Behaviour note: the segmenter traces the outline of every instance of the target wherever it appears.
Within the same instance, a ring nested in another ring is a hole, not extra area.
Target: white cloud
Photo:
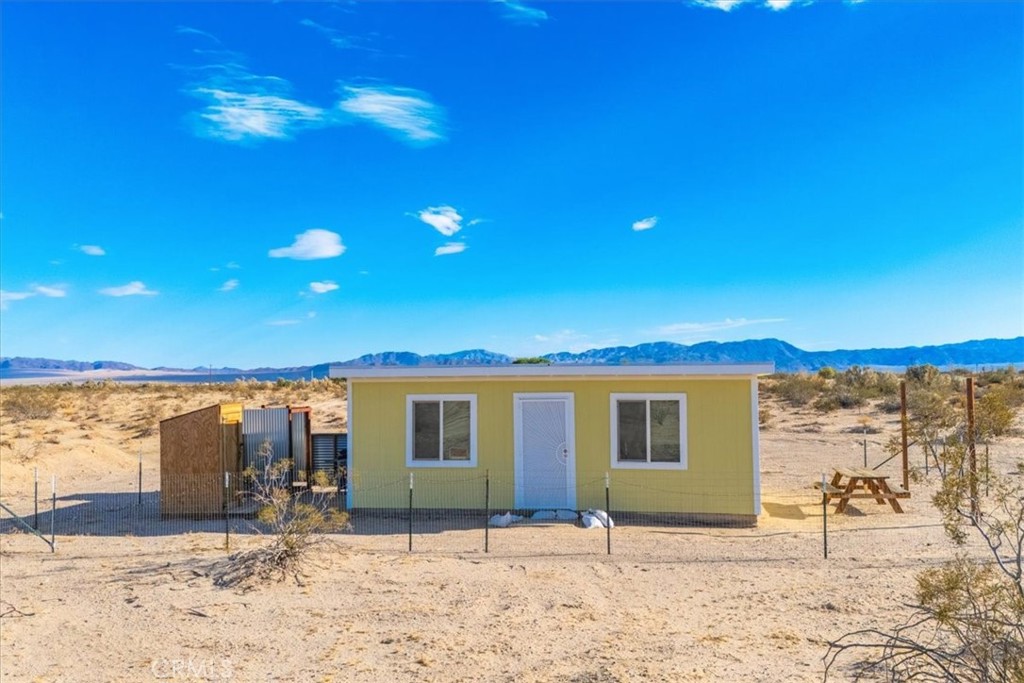
[[[0,290],[0,310],[6,310],[9,306],[9,302],[27,299],[35,295],[35,292],[13,292]]]
[[[705,322],[691,322],[675,323],[661,326],[655,329],[656,334],[671,336],[681,336],[698,335],[725,330],[757,325],[784,322],[783,318],[759,319],[750,320],[743,318],[733,319],[727,318],[721,321]]]
[[[267,254],[273,258],[289,258],[299,260],[310,260],[331,258],[339,256],[344,253],[346,249],[342,242],[339,234],[323,229],[310,229],[296,236],[295,242],[289,247],[271,249]]]
[[[237,288],[240,283],[238,279],[228,279],[217,291],[224,292],[228,292],[233,290]]]
[[[770,9],[774,11],[780,11],[785,10],[795,5],[804,6],[812,4],[815,0],[691,0],[692,5],[717,9],[727,12],[731,11],[740,5],[757,3],[759,6]],[[856,4],[865,0],[843,0],[848,4]]]
[[[371,123],[389,131],[405,142],[417,145],[433,144],[444,139],[444,110],[421,91],[403,87],[379,84],[367,85],[339,85],[337,98],[333,106],[323,107],[293,95],[291,83],[284,78],[254,74],[246,67],[244,55],[221,49],[196,52],[207,56],[211,63],[182,69],[192,76],[192,82],[185,86],[184,92],[202,102],[202,106],[189,115],[195,135],[227,142],[245,144],[270,139],[285,140],[304,130],[347,125],[357,122]],[[351,40],[330,28],[305,19],[302,24],[327,33],[336,46],[360,47],[354,44],[341,44]]]
[[[183,25],[176,26],[176,32],[180,34],[193,35],[207,39],[217,44],[221,42],[214,36],[206,31]]]
[[[325,36],[333,47],[338,49],[357,50],[363,50],[373,52],[378,52],[378,50],[364,45],[365,40],[359,36],[347,35],[337,29],[319,23],[310,19],[304,19],[299,22],[302,26],[313,29]]]
[[[283,78],[253,74],[244,64],[244,56],[221,49],[207,52],[217,62],[186,69],[196,79],[185,88],[186,93],[203,102],[205,106],[191,115],[194,131],[198,136],[231,142],[246,143],[267,139],[288,139],[298,130],[326,125],[331,117],[323,108],[295,99],[291,93],[291,84]]]
[[[466,244],[461,242],[449,242],[435,249],[435,256],[449,255],[463,252],[468,248]]]
[[[495,0],[504,10],[503,14],[504,18],[515,23],[534,26],[539,25],[540,22],[546,21],[549,17],[545,11],[525,5],[517,0]]]
[[[44,296],[52,298],[62,298],[66,296],[66,287],[60,285],[48,286],[38,285],[33,288],[36,292]]]
[[[343,97],[337,104],[338,109],[353,117],[372,123],[393,132],[406,142],[417,144],[430,144],[444,140],[443,124],[444,110],[430,100],[428,95],[414,89],[383,85],[377,86],[363,86],[345,85],[341,87]]]
[[[728,12],[747,1],[745,0],[692,0],[692,4],[697,6],[713,8]]]
[[[92,256],[103,256],[107,253],[105,251],[102,247],[95,245],[80,245],[79,250],[83,253]]]
[[[158,295],[157,291],[147,289],[143,282],[139,281],[133,281],[124,286],[104,288],[98,291],[102,294],[117,297],[141,295],[148,296]]]
[[[659,220],[657,216],[652,216],[636,221],[632,225],[632,229],[635,231],[643,231],[655,227]]]
[[[328,280],[326,281],[314,281],[309,284],[309,289],[316,294],[322,294],[339,289],[339,285],[332,281]]]
[[[557,344],[564,344],[573,341],[577,341],[586,337],[570,329],[565,329],[547,334],[534,334],[533,339],[538,342]]]
[[[326,110],[279,95],[257,92],[240,92],[218,88],[198,87],[190,91],[193,96],[207,101],[206,107],[198,114],[197,131],[202,136],[233,142],[243,142],[267,138],[274,139],[288,139],[298,129],[322,126],[326,116]]]
[[[429,207],[420,211],[417,215],[420,220],[434,228],[444,236],[449,237],[460,231],[462,227],[461,223],[463,218],[454,207],[446,205],[435,207]]]

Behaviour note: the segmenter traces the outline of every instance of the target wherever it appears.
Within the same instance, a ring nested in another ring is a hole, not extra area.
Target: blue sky
[[[386,349],[432,353],[482,347],[519,356],[663,340],[682,342],[777,337],[807,349],[924,345],[1024,334],[1024,5],[1018,2],[800,2],[748,0],[517,3],[508,2],[134,3],[5,2],[2,6],[2,221],[0,225],[1,355],[121,360],[149,367],[294,365],[339,360]]]

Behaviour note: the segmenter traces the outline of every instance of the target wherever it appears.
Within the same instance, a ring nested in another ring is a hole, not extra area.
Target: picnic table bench
[[[910,493],[898,485],[888,483],[888,476],[869,469],[856,467],[836,467],[830,483],[817,483],[813,486],[821,491],[827,502],[838,501],[835,512],[840,514],[845,511],[851,499],[874,499],[880,506],[888,502],[896,513],[902,513],[903,509],[898,502],[898,498],[910,498]]]

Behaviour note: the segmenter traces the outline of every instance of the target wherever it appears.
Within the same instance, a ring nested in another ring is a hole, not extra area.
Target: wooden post
[[[909,491],[909,467],[908,444],[908,429],[907,406],[906,384],[905,380],[901,380],[900,387],[901,413],[901,435],[902,457],[902,485],[903,489]],[[927,468],[927,452],[925,456],[926,470]]]
[[[967,384],[967,440],[969,464],[969,481],[971,501],[971,513],[976,516],[978,512],[978,492],[977,463],[975,441],[974,398],[974,377],[967,377]]]

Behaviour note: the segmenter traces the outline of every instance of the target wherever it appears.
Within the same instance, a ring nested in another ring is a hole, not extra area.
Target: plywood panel
[[[165,515],[200,515],[220,512],[222,508],[223,482],[221,407],[216,405],[162,421],[160,427],[161,513]]]

